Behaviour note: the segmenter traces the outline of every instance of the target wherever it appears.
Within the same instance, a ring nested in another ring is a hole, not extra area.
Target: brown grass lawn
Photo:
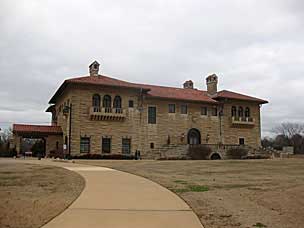
[[[0,228],[38,228],[60,213],[72,203],[79,195],[83,189],[85,184],[84,179],[79,175],[73,172],[57,167],[36,165],[32,164],[16,163],[5,160],[0,160]]]
[[[202,223],[206,228],[231,227],[257,227],[300,228],[304,227],[304,159],[284,159],[282,160],[252,160],[240,161],[236,160],[214,161],[108,161],[104,160],[92,161],[77,160],[76,163],[82,163],[113,168],[145,177],[158,183],[177,193],[181,197],[192,207],[199,217]]]

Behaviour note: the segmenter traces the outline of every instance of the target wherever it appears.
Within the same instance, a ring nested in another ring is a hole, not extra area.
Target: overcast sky
[[[49,99],[65,78],[88,75],[88,65],[96,59],[101,65],[101,73],[132,82],[147,83],[180,87],[185,80],[192,79],[196,88],[205,89],[205,76],[215,72],[219,77],[219,89],[227,89],[269,100],[269,104],[263,106],[262,111],[263,135],[268,135],[273,126],[283,121],[303,121],[304,107],[304,0],[278,0],[217,0],[213,1],[197,0],[151,0],[147,1],[115,0],[108,1],[102,0],[90,1],[36,0],[0,0],[0,128],[6,128],[13,122],[47,124],[51,116],[44,112],[48,105]]]

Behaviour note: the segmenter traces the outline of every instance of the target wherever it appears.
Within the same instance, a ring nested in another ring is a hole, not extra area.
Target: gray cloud
[[[301,105],[303,96],[301,91],[304,85],[303,73],[304,55],[303,33],[304,5],[303,1],[271,0],[267,1],[239,0],[228,1],[224,0],[210,1],[195,0],[183,1],[174,0],[162,1],[96,1],[33,1],[3,0],[0,4],[0,126],[7,126],[12,122],[49,122],[49,115],[44,113],[49,99],[63,80],[70,77],[86,75],[89,63],[96,59],[101,62],[101,69],[104,74],[130,81],[175,86],[180,86],[187,79],[192,79],[198,88],[205,88],[205,76],[211,73],[217,73],[220,78],[220,89],[228,89],[268,99],[271,103],[262,107],[263,127],[263,134],[267,135],[273,126],[282,121],[301,121],[304,109]]]

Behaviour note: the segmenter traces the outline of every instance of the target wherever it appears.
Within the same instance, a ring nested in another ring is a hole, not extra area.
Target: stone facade
[[[193,100],[173,99],[169,98],[148,96],[139,89],[120,86],[85,84],[68,84],[60,94],[56,97],[55,108],[53,115],[54,124],[61,126],[63,133],[62,143],[70,146],[71,155],[80,155],[86,153],[81,153],[81,138],[89,139],[89,153],[102,154],[102,138],[110,139],[111,153],[118,154],[123,153],[122,144],[123,139],[129,139],[131,143],[131,154],[140,149],[142,156],[156,149],[168,144],[177,145],[185,145],[189,143],[189,135],[190,129],[194,129],[199,135],[199,143],[212,145],[217,144],[245,144],[256,148],[260,146],[261,127],[260,112],[260,102],[248,101],[241,99],[230,99],[218,97],[215,103]],[[217,94],[217,75],[212,75],[207,78],[208,96],[212,97]],[[233,107],[251,110],[248,116],[243,118],[235,117],[232,112]],[[148,123],[148,113],[149,107],[156,107],[156,123]],[[109,110],[103,108],[103,99],[105,95],[111,96],[111,106]],[[91,77],[95,77],[94,80],[99,80],[96,71],[100,67],[97,62],[89,67],[95,66],[96,69],[90,69]],[[121,108],[115,109],[112,104],[116,95],[121,97]],[[94,109],[93,100],[94,95],[100,96],[100,107]],[[184,90],[194,90],[192,81],[187,81],[184,85]],[[182,114],[182,105],[187,105],[187,114]],[[174,112],[169,113],[169,105],[174,106]]]

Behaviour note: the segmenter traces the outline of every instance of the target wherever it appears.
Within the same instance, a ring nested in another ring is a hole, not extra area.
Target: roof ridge
[[[174,89],[185,90],[185,88],[170,86],[166,86],[150,84],[139,83],[122,80],[105,75],[92,76],[86,75],[88,76],[83,76],[67,79],[67,81],[70,81],[84,78],[97,77],[104,77],[112,80],[116,80],[121,82],[130,84],[131,85],[137,86],[141,86],[150,87],[148,86],[155,87],[169,88]],[[204,90],[194,88],[194,89],[191,90],[189,89],[186,90],[193,91],[206,92],[208,91]]]

